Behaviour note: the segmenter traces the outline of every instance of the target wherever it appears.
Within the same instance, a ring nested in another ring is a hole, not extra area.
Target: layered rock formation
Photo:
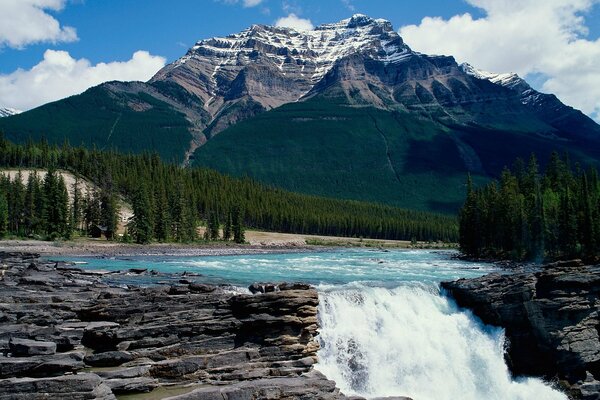
[[[212,286],[193,281],[194,277],[170,276],[139,270],[116,273],[84,271],[67,264],[41,262],[35,255],[0,253],[0,399],[30,399],[35,394],[45,393],[44,398],[93,399],[113,399],[119,394],[154,392],[153,396],[190,399],[345,399],[333,383],[313,369],[319,345],[316,341],[318,296],[316,290],[303,284],[257,285],[252,287],[253,294],[240,293],[232,288]],[[139,280],[160,285],[126,288],[111,286],[105,282],[124,282],[129,274]]]
[[[479,278],[442,283],[442,287],[454,297],[459,306],[471,309],[484,323],[504,327],[508,341],[507,362],[515,375],[535,375],[558,381],[567,388],[573,398],[589,400],[600,398],[600,266],[586,266],[577,261],[550,264],[535,272],[524,271],[511,274],[492,274]]]

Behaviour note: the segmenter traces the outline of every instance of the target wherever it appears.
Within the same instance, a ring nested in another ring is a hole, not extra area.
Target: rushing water
[[[334,252],[202,257],[139,257],[123,259],[80,258],[75,260],[86,264],[81,267],[92,269],[123,270],[131,268],[147,268],[163,272],[200,274],[203,282],[226,283],[243,287],[253,282],[303,281],[316,285],[320,293],[319,319],[321,348],[317,368],[331,379],[335,380],[344,393],[371,397],[403,395],[419,400],[443,400],[447,399],[482,400],[564,400],[568,398],[537,378],[512,379],[503,358],[505,344],[503,330],[483,325],[468,312],[461,310],[439,290],[439,281],[479,276],[494,270],[491,265],[468,263],[452,259],[450,253],[430,251],[388,251],[342,250]],[[132,280],[151,279],[145,275]]]

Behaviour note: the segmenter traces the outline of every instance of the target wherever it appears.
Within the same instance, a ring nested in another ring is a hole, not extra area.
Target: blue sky
[[[528,78],[537,89],[555,93],[564,101],[600,120],[600,0],[169,0],[0,0],[0,105],[26,109],[82,91],[105,80],[147,80],[163,65],[180,57],[198,40],[237,32],[255,23],[274,24],[281,18],[290,16],[314,26],[347,18],[355,12],[390,20],[413,49],[427,53],[454,55],[459,62],[467,61],[476,66],[494,72],[516,72]]]

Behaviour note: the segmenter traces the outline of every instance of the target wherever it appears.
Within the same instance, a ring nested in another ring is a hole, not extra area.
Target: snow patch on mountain
[[[16,109],[3,107],[0,107],[0,117],[6,117],[14,115],[21,113],[21,111]]]
[[[530,105],[540,101],[544,94],[537,91],[530,86],[525,80],[515,73],[493,73],[478,69],[467,63],[464,63],[459,66],[465,73],[478,79],[490,81],[491,82],[507,88],[519,93],[521,97],[521,102],[526,105]]]

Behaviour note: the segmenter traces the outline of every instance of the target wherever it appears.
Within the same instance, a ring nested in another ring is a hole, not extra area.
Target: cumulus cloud
[[[287,16],[280,18],[274,24],[279,27],[283,27],[292,28],[298,31],[312,30],[315,27],[309,19],[305,19],[298,17],[296,14],[292,13]]]
[[[585,16],[600,0],[465,0],[471,5],[484,11],[484,17],[476,18],[469,13],[454,16],[449,19],[434,17],[425,17],[419,25],[402,26],[399,33],[413,49],[426,53],[454,55],[459,62],[468,62],[480,68],[494,72],[516,72],[523,76],[535,73],[546,78],[540,89],[555,94],[565,102],[598,119],[600,112],[600,39],[589,39]]]
[[[72,27],[66,26],[61,26],[59,22],[51,15],[46,11],[60,11],[64,6],[67,0],[0,0],[0,47],[7,46],[14,48],[22,48],[28,44],[44,42],[58,43],[59,42],[71,42],[77,40],[76,30]]]
[[[0,105],[27,110],[49,102],[80,93],[91,87],[107,81],[115,80],[130,81],[136,80],[145,81],[149,79],[161,68],[165,65],[166,60],[162,57],[152,55],[145,51],[136,51],[130,60],[122,62],[99,63],[93,66],[87,59],[74,59],[67,51],[46,50],[42,61],[29,70],[19,69],[7,75],[0,75]]]

